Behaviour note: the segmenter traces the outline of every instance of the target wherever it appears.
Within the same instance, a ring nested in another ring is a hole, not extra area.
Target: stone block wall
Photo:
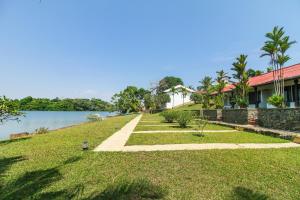
[[[209,120],[214,121],[221,121],[229,123],[240,124],[245,124],[258,125],[262,127],[283,130],[296,131],[300,131],[300,108],[287,108],[283,109],[276,108],[272,109],[235,109],[213,110],[203,110],[203,114],[208,117]]]
[[[225,122],[229,123],[244,124],[248,124],[248,110],[246,109],[224,109],[222,112],[222,121]]]
[[[258,109],[258,117],[257,121],[258,125],[263,127],[277,129],[287,130],[296,131],[300,131],[300,108],[287,108],[285,109]]]

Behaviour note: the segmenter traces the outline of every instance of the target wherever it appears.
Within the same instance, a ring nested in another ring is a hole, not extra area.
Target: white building
[[[165,108],[170,109],[174,107],[183,105],[191,102],[190,97],[195,91],[191,89],[181,85],[178,85],[174,87],[175,91],[174,92],[172,88],[170,88],[164,91],[166,93],[170,96],[170,100],[172,100],[166,104]]]

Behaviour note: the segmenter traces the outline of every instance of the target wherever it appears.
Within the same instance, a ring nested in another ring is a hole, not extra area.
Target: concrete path
[[[164,151],[187,150],[198,150],[221,149],[256,149],[277,148],[291,148],[300,147],[300,144],[292,143],[274,143],[262,144],[248,143],[242,144],[220,143],[193,144],[176,144],[154,145],[139,145],[125,146],[126,143],[130,136],[142,117],[142,115],[139,115],[128,123],[121,129],[104,141],[97,147],[93,151],[100,152],[106,151],[111,152],[117,151],[122,152],[128,152],[151,151]],[[146,131],[138,131],[134,133],[149,133]],[[218,132],[228,132],[228,130],[218,130]],[[206,130],[214,132],[217,130]],[[195,132],[193,130],[186,132]],[[152,133],[156,131],[154,131],[148,131]],[[163,133],[169,130],[164,130]],[[171,132],[177,132],[175,131],[168,131]]]
[[[279,148],[291,148],[300,147],[300,145],[295,143],[285,143],[259,144],[249,143],[243,144],[239,144],[217,143],[207,143],[205,144],[177,144],[155,145],[138,145],[126,146],[121,150],[124,152],[129,152],[150,151],[165,151],[186,150],[202,150],[221,149],[258,149]]]
[[[142,116],[143,115],[139,115],[128,123],[121,129],[104,141],[98,146],[93,150],[95,151],[122,151],[126,143],[136,126],[140,120]]]
[[[132,133],[198,133],[202,131],[194,130],[183,130],[185,131],[179,130],[155,130],[151,131],[135,131]],[[221,133],[232,132],[237,132],[237,130],[204,130],[203,133],[219,133],[217,132]]]

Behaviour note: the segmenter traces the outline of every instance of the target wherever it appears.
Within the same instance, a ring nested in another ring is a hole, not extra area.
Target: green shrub
[[[177,117],[177,111],[171,110],[167,110],[169,111],[165,111],[160,114],[160,115],[164,117],[164,118],[167,123],[171,123],[175,121]]]
[[[89,114],[87,117],[87,119],[91,122],[98,121],[102,121],[102,117],[98,114]]]
[[[186,128],[188,124],[192,121],[193,117],[193,116],[192,112],[188,111],[181,111],[177,113],[177,115],[176,119],[179,124],[180,127],[182,128]]]
[[[284,98],[283,96],[274,94],[273,96],[272,94],[272,96],[268,98],[268,103],[278,108],[282,108],[284,105]]]
[[[49,132],[49,129],[45,127],[41,127],[37,129],[35,129],[34,134],[45,134]]]

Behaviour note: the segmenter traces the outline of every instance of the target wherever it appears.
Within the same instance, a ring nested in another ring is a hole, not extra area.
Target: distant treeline
[[[12,100],[12,102],[19,110],[30,111],[113,111],[113,105],[100,99],[68,99],[70,98],[63,99],[57,98],[53,99],[43,98],[34,98],[30,96],[22,99],[18,99]]]

